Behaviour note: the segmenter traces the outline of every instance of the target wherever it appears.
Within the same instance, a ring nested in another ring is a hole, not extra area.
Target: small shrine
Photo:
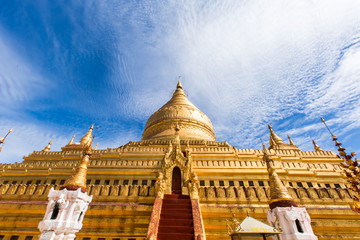
[[[241,223],[236,219],[234,213],[233,216],[231,220],[227,220],[227,229],[228,233],[231,237],[232,240],[263,240],[267,239],[268,236],[272,236],[281,234],[282,233],[281,229],[278,229],[270,226],[256,219],[251,217],[248,215]]]

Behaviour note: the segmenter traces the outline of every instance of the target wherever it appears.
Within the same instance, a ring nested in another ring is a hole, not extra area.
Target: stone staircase
[[[194,240],[194,232],[192,210],[191,205],[191,201],[189,196],[178,194],[173,194],[169,195],[164,195],[163,203],[161,213],[159,226],[158,231],[158,240]]]

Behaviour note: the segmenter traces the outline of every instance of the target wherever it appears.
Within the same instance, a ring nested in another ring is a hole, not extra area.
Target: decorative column
[[[263,148],[264,154],[263,158],[267,165],[267,169],[269,174],[270,186],[270,203],[269,205],[271,210],[268,211],[267,217],[268,221],[274,228],[283,230],[279,236],[281,240],[315,240],[319,239],[314,235],[311,225],[311,220],[309,215],[307,212],[305,207],[298,207],[297,204],[288,192],[286,188],[280,179],[272,165],[273,165],[273,159],[269,156],[268,151],[263,143]],[[278,239],[277,237],[273,237],[273,239]]]
[[[74,240],[77,232],[81,230],[84,217],[89,205],[92,200],[92,196],[87,195],[86,190],[86,184],[87,168],[92,150],[91,146],[92,142],[91,132],[93,127],[91,127],[88,133],[83,138],[78,147],[84,148],[84,154],[75,171],[72,175],[59,190],[51,189],[48,196],[49,200],[44,218],[39,224],[38,227],[41,233],[39,237],[40,240]]]
[[[198,178],[195,172],[192,172],[190,178],[188,185],[190,195],[192,210],[194,229],[194,235],[196,240],[206,240],[206,237],[201,212],[199,201],[198,189],[199,187]]]
[[[155,186],[156,197],[154,202],[151,216],[146,239],[149,240],[156,240],[157,238],[158,230],[160,221],[160,217],[161,213],[163,200],[165,191],[165,182],[163,178],[163,174],[160,172],[158,172],[156,181]]]

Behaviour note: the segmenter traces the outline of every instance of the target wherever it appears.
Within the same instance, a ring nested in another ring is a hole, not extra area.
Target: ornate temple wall
[[[119,148],[94,151],[88,171],[88,193],[94,196],[85,217],[83,229],[77,234],[77,238],[86,240],[145,239],[155,194],[154,183],[157,173],[161,168],[163,159],[168,147],[168,142],[160,141],[150,144],[148,140],[128,144]],[[184,149],[188,142],[191,150],[194,170],[198,175],[200,186],[200,203],[207,239],[230,239],[226,232],[226,221],[234,212],[239,219],[245,218],[247,212],[253,217],[266,222],[266,214],[269,209],[269,191],[268,176],[265,164],[262,160],[262,151],[249,149],[237,149],[225,143],[200,141],[180,142]],[[291,195],[300,206],[306,206],[311,217],[314,232],[321,239],[360,239],[360,226],[359,215],[350,209],[351,193],[346,187],[346,179],[339,164],[339,159],[334,152],[303,152],[272,150],[271,154],[275,162],[276,171],[287,187]],[[37,226],[44,215],[47,201],[47,194],[53,186],[57,190],[76,166],[81,156],[80,152],[35,152],[24,158],[25,162],[0,165],[0,231],[5,240],[10,240],[12,236],[19,236],[18,240],[23,240],[27,237],[35,239],[38,234]]]

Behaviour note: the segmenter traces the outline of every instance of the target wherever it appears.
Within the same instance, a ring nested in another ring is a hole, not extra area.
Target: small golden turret
[[[296,146],[292,140],[288,134],[289,145],[294,146]]]
[[[273,141],[270,140],[270,144],[274,143],[278,145],[283,143],[283,141],[273,130],[270,124],[268,124],[268,126],[270,133],[270,139],[273,139],[271,140]]]
[[[48,152],[50,150],[52,143],[52,139],[48,144],[42,151],[44,152]]]
[[[280,150],[289,150],[300,151],[300,150],[294,143],[288,135],[289,140],[289,144],[285,143],[273,130],[270,124],[268,124],[268,126],[270,133],[270,141],[269,139],[270,144],[269,149]]]
[[[71,139],[68,144],[68,145],[72,145],[74,141],[75,135],[73,135]]]
[[[75,190],[79,189],[80,187],[82,192],[86,192],[86,186],[87,168],[89,164],[89,160],[92,153],[92,149],[91,144],[84,152],[84,154],[77,167],[73,174],[71,176],[60,189]]]
[[[273,162],[273,160],[270,155],[269,157],[268,151],[265,146],[263,143],[263,153],[264,151],[263,159],[266,163],[267,166],[267,170],[269,174],[270,190],[270,203],[269,205],[271,209],[275,208],[276,207],[284,207],[297,206],[297,205],[293,198],[291,197],[286,188],[280,179],[275,170],[272,166]]]
[[[94,149],[95,150],[97,150],[98,144],[99,143],[97,143]]]
[[[323,151],[317,144],[313,139],[312,142],[314,146],[315,151]]]
[[[92,142],[92,132],[94,125],[94,123],[90,128],[86,135],[82,138],[81,137],[80,144],[80,145],[85,146],[91,146]]]

